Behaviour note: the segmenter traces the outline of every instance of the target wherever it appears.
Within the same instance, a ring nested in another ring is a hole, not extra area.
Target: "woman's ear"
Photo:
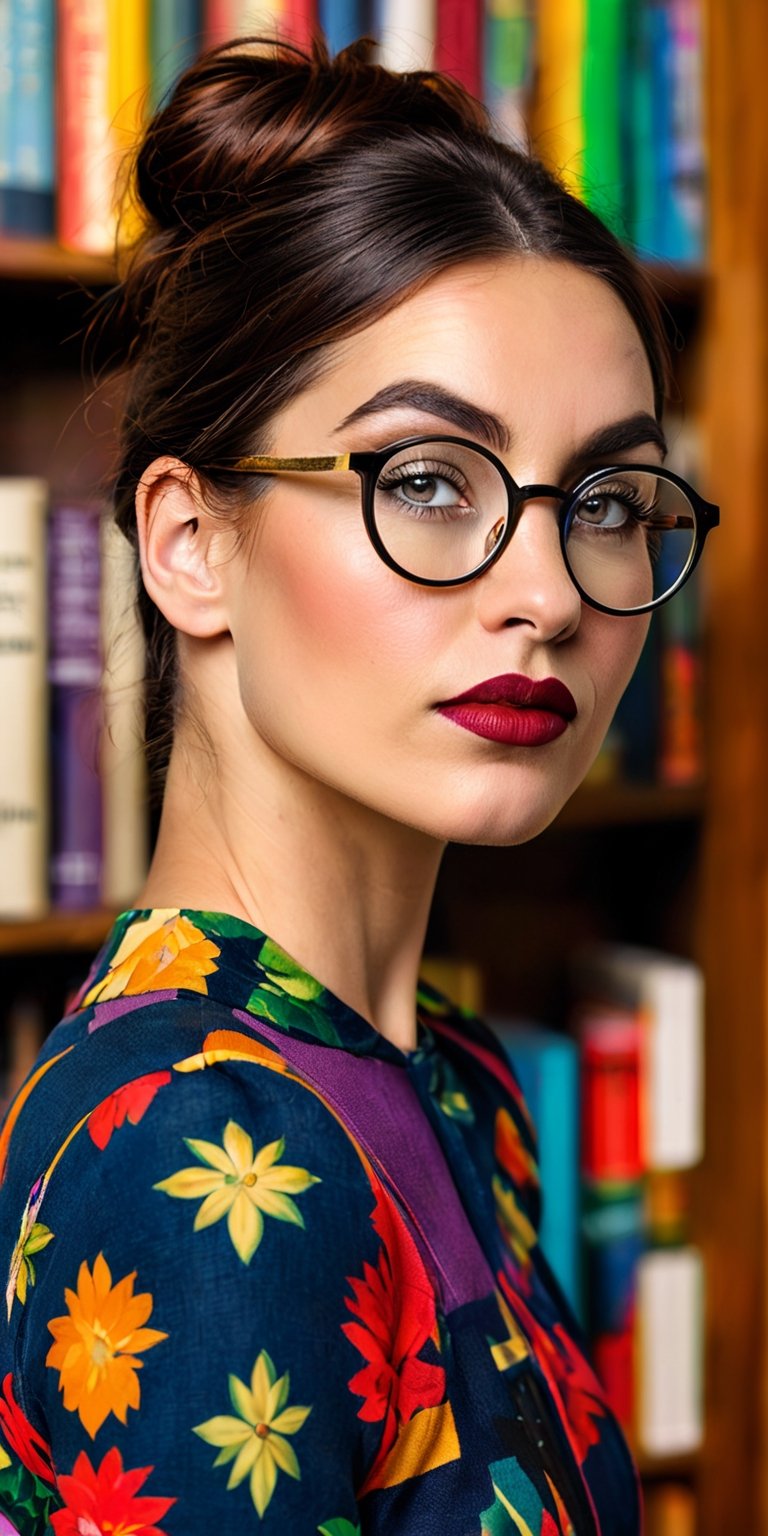
[[[206,639],[229,631],[225,584],[221,574],[226,565],[226,549],[231,547],[233,531],[206,510],[197,474],[181,461],[168,455],[154,460],[144,472],[136,492],[137,531],[142,577],[149,596],[173,627],[189,635]]]

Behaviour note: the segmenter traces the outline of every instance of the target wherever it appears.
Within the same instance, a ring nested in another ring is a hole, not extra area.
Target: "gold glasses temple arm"
[[[340,455],[290,458],[284,458],[261,455],[247,456],[237,461],[233,467],[235,471],[258,473],[262,472],[273,473],[283,471],[318,471],[347,470],[349,467],[350,453]]]

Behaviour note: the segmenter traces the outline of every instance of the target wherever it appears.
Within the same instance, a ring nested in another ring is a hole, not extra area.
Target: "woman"
[[[544,829],[587,772],[638,657],[653,608],[685,580],[718,513],[661,466],[665,348],[648,284],[610,234],[538,164],[492,139],[481,109],[443,77],[391,75],[369,63],[363,43],[336,57],[240,44],[209,55],[187,73],[147,131],[137,170],[148,227],[105,325],[128,336],[130,379],[115,492],[117,522],[137,549],[151,682],[148,731],[165,784],[156,855],[136,908],[120,915],[69,1014],[53,1032],[3,1128],[2,1257],[9,1283],[2,1343],[2,1529],[105,1532],[449,1533],[633,1536],[642,1528],[637,1475],[574,1320],[539,1248],[535,1134],[513,1075],[489,1030],[416,981],[431,895],[446,842],[513,845]]]

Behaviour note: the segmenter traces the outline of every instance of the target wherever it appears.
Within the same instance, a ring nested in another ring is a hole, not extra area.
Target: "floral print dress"
[[[53,1031],[5,1119],[0,1140],[0,1261],[6,1297],[0,1330],[0,1536],[236,1536],[249,1532],[324,1536],[640,1536],[642,1521],[637,1470],[587,1358],[585,1342],[536,1241],[540,1202],[534,1133],[517,1081],[491,1031],[426,987],[418,991],[418,1047],[404,1053],[308,974],[261,931],[224,913],[157,909],[127,911],[117,920],[70,1012]]]

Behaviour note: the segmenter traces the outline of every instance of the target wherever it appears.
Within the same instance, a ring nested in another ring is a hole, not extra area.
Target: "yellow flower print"
[[[12,1258],[12,1270],[18,1265],[14,1292],[23,1306],[26,1301],[28,1285],[33,1287],[36,1277],[32,1257],[43,1250],[54,1237],[54,1233],[43,1223],[33,1222],[28,1231],[21,1236]]]
[[[497,1220],[507,1244],[519,1265],[524,1268],[530,1264],[530,1252],[537,1240],[537,1233],[511,1188],[507,1188],[498,1177],[494,1176],[492,1183],[495,1201]]]
[[[206,976],[218,969],[214,962],[221,950],[178,909],[154,909],[148,918],[131,923],[111,962],[107,974],[91,988],[84,998],[82,1006],[127,995],[137,995],[148,991],[182,988],[207,995]]]
[[[184,1138],[186,1146],[206,1167],[187,1167],[152,1187],[176,1198],[190,1199],[203,1198],[195,1218],[194,1231],[211,1225],[226,1215],[229,1235],[235,1249],[244,1264],[249,1264],[262,1238],[265,1215],[304,1227],[303,1216],[290,1196],[302,1193],[320,1180],[303,1168],[278,1164],[285,1147],[284,1138],[268,1143],[255,1155],[251,1136],[237,1123],[230,1119],[223,1133],[223,1146],[203,1140]]]
[[[303,1406],[286,1407],[290,1386],[289,1372],[277,1379],[274,1365],[268,1353],[262,1349],[254,1365],[249,1389],[237,1376],[230,1374],[228,1379],[231,1402],[237,1416],[219,1415],[195,1427],[193,1432],[210,1445],[221,1448],[212,1465],[218,1466],[233,1462],[227,1484],[228,1492],[250,1477],[250,1494],[259,1516],[263,1516],[271,1500],[280,1469],[295,1479],[300,1479],[300,1468],[294,1449],[285,1437],[296,1433],[303,1426],[312,1408]]]
[[[51,1320],[47,1325],[55,1340],[46,1357],[46,1364],[59,1370],[65,1410],[75,1411],[93,1439],[111,1411],[125,1425],[128,1407],[137,1409],[141,1400],[137,1373],[144,1362],[136,1358],[138,1352],[148,1350],[169,1335],[143,1326],[151,1314],[154,1299],[149,1292],[133,1295],[135,1270],[112,1287],[112,1275],[103,1254],[99,1253],[91,1273],[85,1260],[80,1266],[76,1293],[67,1288],[64,1293],[69,1314]]]

